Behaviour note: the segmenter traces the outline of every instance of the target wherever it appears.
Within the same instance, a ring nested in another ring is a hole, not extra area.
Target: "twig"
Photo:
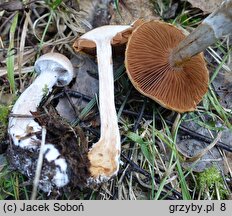
[[[132,112],[127,114],[129,114],[136,115],[137,118],[133,128],[132,131],[134,132],[138,129],[139,125],[140,122],[144,114],[144,112],[146,105],[146,101],[145,99],[142,107],[140,113],[138,113]],[[127,139],[127,137],[124,137],[121,142],[122,143],[124,143]],[[126,113],[131,111],[123,110],[122,109],[122,113]],[[131,144],[129,148],[132,148],[132,144]],[[131,154],[131,152],[129,157],[130,159]],[[117,107],[116,110],[118,111]]]
[[[77,116],[79,113],[74,104],[68,93],[66,91],[66,86],[64,89],[64,93],[66,96],[69,103],[74,111],[75,115]]]
[[[83,100],[89,101],[88,102],[92,100],[92,97],[90,97],[81,93],[80,92],[68,89],[66,89],[65,92],[63,91],[57,94],[53,97],[53,100],[57,98],[64,97],[65,95],[66,94],[67,94],[71,97],[77,98],[81,98]]]
[[[30,115],[16,114],[11,113],[10,115],[9,113],[9,117],[20,118],[38,118],[46,115],[47,114],[34,115]]]
[[[31,200],[35,200],[37,195],[37,190],[39,182],[41,172],[42,168],[43,160],[43,156],[44,150],[43,150],[45,145],[46,133],[46,128],[44,127],[42,127],[42,139],[40,149],[39,155],[37,163],[36,171],[35,176],[33,183],[33,189],[31,197]]]
[[[180,128],[182,131],[187,133],[192,137],[199,140],[203,141],[207,143],[211,143],[213,141],[212,138],[205,136],[204,136],[189,129],[182,126],[180,126]],[[218,141],[217,146],[229,152],[232,152],[232,147],[220,141]]]
[[[23,74],[33,72],[34,68],[33,66],[29,66],[29,67],[22,68],[21,73]],[[7,74],[7,70],[5,67],[4,69],[0,69],[0,77],[3,76],[5,76]],[[16,74],[19,74],[18,67],[19,66],[15,66],[14,71],[16,76]]]
[[[138,128],[142,118],[144,114],[144,112],[146,105],[147,100],[145,99],[144,98],[144,103],[143,104],[140,112],[137,118],[136,122],[134,126],[133,131],[136,131]]]
[[[3,22],[3,23],[0,27],[0,32],[3,32],[3,29],[7,23],[8,25],[9,23],[13,17],[14,17],[17,12],[17,11],[13,13]]]
[[[138,128],[142,118],[144,114],[144,112],[146,105],[146,99],[144,99],[144,102],[141,109],[140,113],[138,115],[132,131],[135,132]],[[133,145],[135,144],[131,142],[129,146],[129,149],[132,149]],[[131,150],[128,155],[129,158],[131,158],[132,152]],[[127,138],[126,136],[123,141],[124,143],[126,138],[127,140]]]

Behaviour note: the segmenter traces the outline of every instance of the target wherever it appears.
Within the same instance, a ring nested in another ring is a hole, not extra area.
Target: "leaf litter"
[[[214,11],[223,1],[224,0],[186,0],[192,4],[192,6],[200,9],[206,13],[210,13]]]

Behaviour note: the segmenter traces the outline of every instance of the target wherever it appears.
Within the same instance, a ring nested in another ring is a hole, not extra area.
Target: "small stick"
[[[188,60],[193,56],[205,50],[207,47],[216,42],[216,40],[231,33],[232,31],[232,9],[231,11],[232,4],[232,0],[225,0],[218,9],[211,14],[188,36],[173,50],[171,57],[171,61],[173,65],[180,65],[184,62]]]
[[[82,98],[83,100],[90,101],[92,100],[92,97],[90,97],[77,91],[72,90],[68,89],[66,89],[65,92],[63,91],[59,93],[56,94],[53,98],[53,100],[57,98],[64,97],[65,95],[66,94],[67,94],[72,97],[77,98]]]
[[[67,92],[66,93],[66,88],[64,88],[64,94],[66,95],[67,99],[71,106],[74,111],[75,115],[77,116],[79,113],[71,98]]]
[[[38,186],[41,172],[42,168],[43,161],[43,157],[44,149],[43,151],[45,144],[46,132],[46,128],[44,127],[42,127],[42,138],[40,150],[38,159],[37,164],[35,176],[33,183],[33,189],[31,197],[31,200],[35,200],[36,199],[37,191]]]
[[[34,115],[30,115],[24,114],[26,115],[22,114],[17,114],[11,113],[13,114],[9,114],[9,117],[20,118],[34,118],[32,119],[40,117],[47,115],[46,114]]]
[[[142,118],[144,114],[144,112],[146,105],[147,100],[144,99],[144,102],[142,106],[141,110],[138,114],[137,118],[132,131],[135,132],[138,128]],[[129,149],[132,149],[133,145],[134,145],[132,141],[129,146]],[[132,155],[132,151],[130,151],[128,156],[130,159]],[[128,138],[126,137],[125,136],[124,140],[122,140],[122,142],[126,142],[124,141]]]

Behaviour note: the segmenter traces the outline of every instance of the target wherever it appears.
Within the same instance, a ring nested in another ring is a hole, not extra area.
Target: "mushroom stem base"
[[[97,180],[98,179],[101,181],[107,180],[117,173],[117,172],[119,168],[119,160],[120,150],[112,147],[112,148],[107,147],[104,139],[100,139],[93,147],[88,153],[88,157],[91,162],[90,171],[92,179],[93,178]],[[110,143],[116,143],[117,141],[112,139]]]

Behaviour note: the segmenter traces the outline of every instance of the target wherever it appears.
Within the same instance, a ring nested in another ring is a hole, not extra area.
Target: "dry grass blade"
[[[22,68],[21,73],[22,74],[24,74],[32,72],[34,69],[34,67],[33,66],[29,66],[29,67]],[[6,69],[0,69],[0,77],[3,76],[5,76],[7,73]],[[14,72],[15,75],[19,74],[18,67],[16,66],[14,70],[15,70],[15,74]]]
[[[15,55],[15,61],[18,62],[20,61],[20,57],[22,61],[21,65],[17,64],[14,64],[14,69],[13,67],[14,73],[14,75],[18,75],[19,73],[20,67],[21,69],[21,75],[25,73],[27,73],[32,72],[34,68],[33,66],[29,66],[25,67],[25,65],[30,65],[31,61],[34,59],[36,52],[34,48],[28,47],[26,47],[24,48],[23,59],[22,58],[20,52]],[[4,67],[0,68],[0,77],[6,75],[7,73],[7,67]],[[5,63],[5,61],[2,61],[2,63]],[[26,51],[24,50],[27,49]]]
[[[226,165],[227,170],[228,169],[230,177],[232,177],[232,169],[230,165],[228,160],[229,160],[224,151],[222,153],[224,161]]]
[[[46,136],[46,128],[44,127],[42,127],[42,137],[40,149],[39,156],[38,158],[36,170],[33,184],[33,189],[31,197],[31,200],[35,200],[36,199],[37,191],[38,186],[41,172],[42,168],[43,160],[44,149]]]
[[[211,144],[207,146],[204,150],[194,156],[187,159],[186,162],[192,162],[196,161],[206,154],[207,152],[215,146],[220,139],[222,135],[222,131],[220,131],[217,135],[217,136]]]
[[[18,66],[18,70],[20,85],[20,90],[24,89],[22,79],[22,67],[23,63],[24,53],[26,38],[28,31],[28,27],[30,16],[30,14],[27,14],[25,19],[21,35],[20,45],[19,49]]]
[[[179,113],[178,113],[173,124],[171,133],[173,137],[174,135],[176,130],[178,126],[179,122],[181,118],[181,114]]]

